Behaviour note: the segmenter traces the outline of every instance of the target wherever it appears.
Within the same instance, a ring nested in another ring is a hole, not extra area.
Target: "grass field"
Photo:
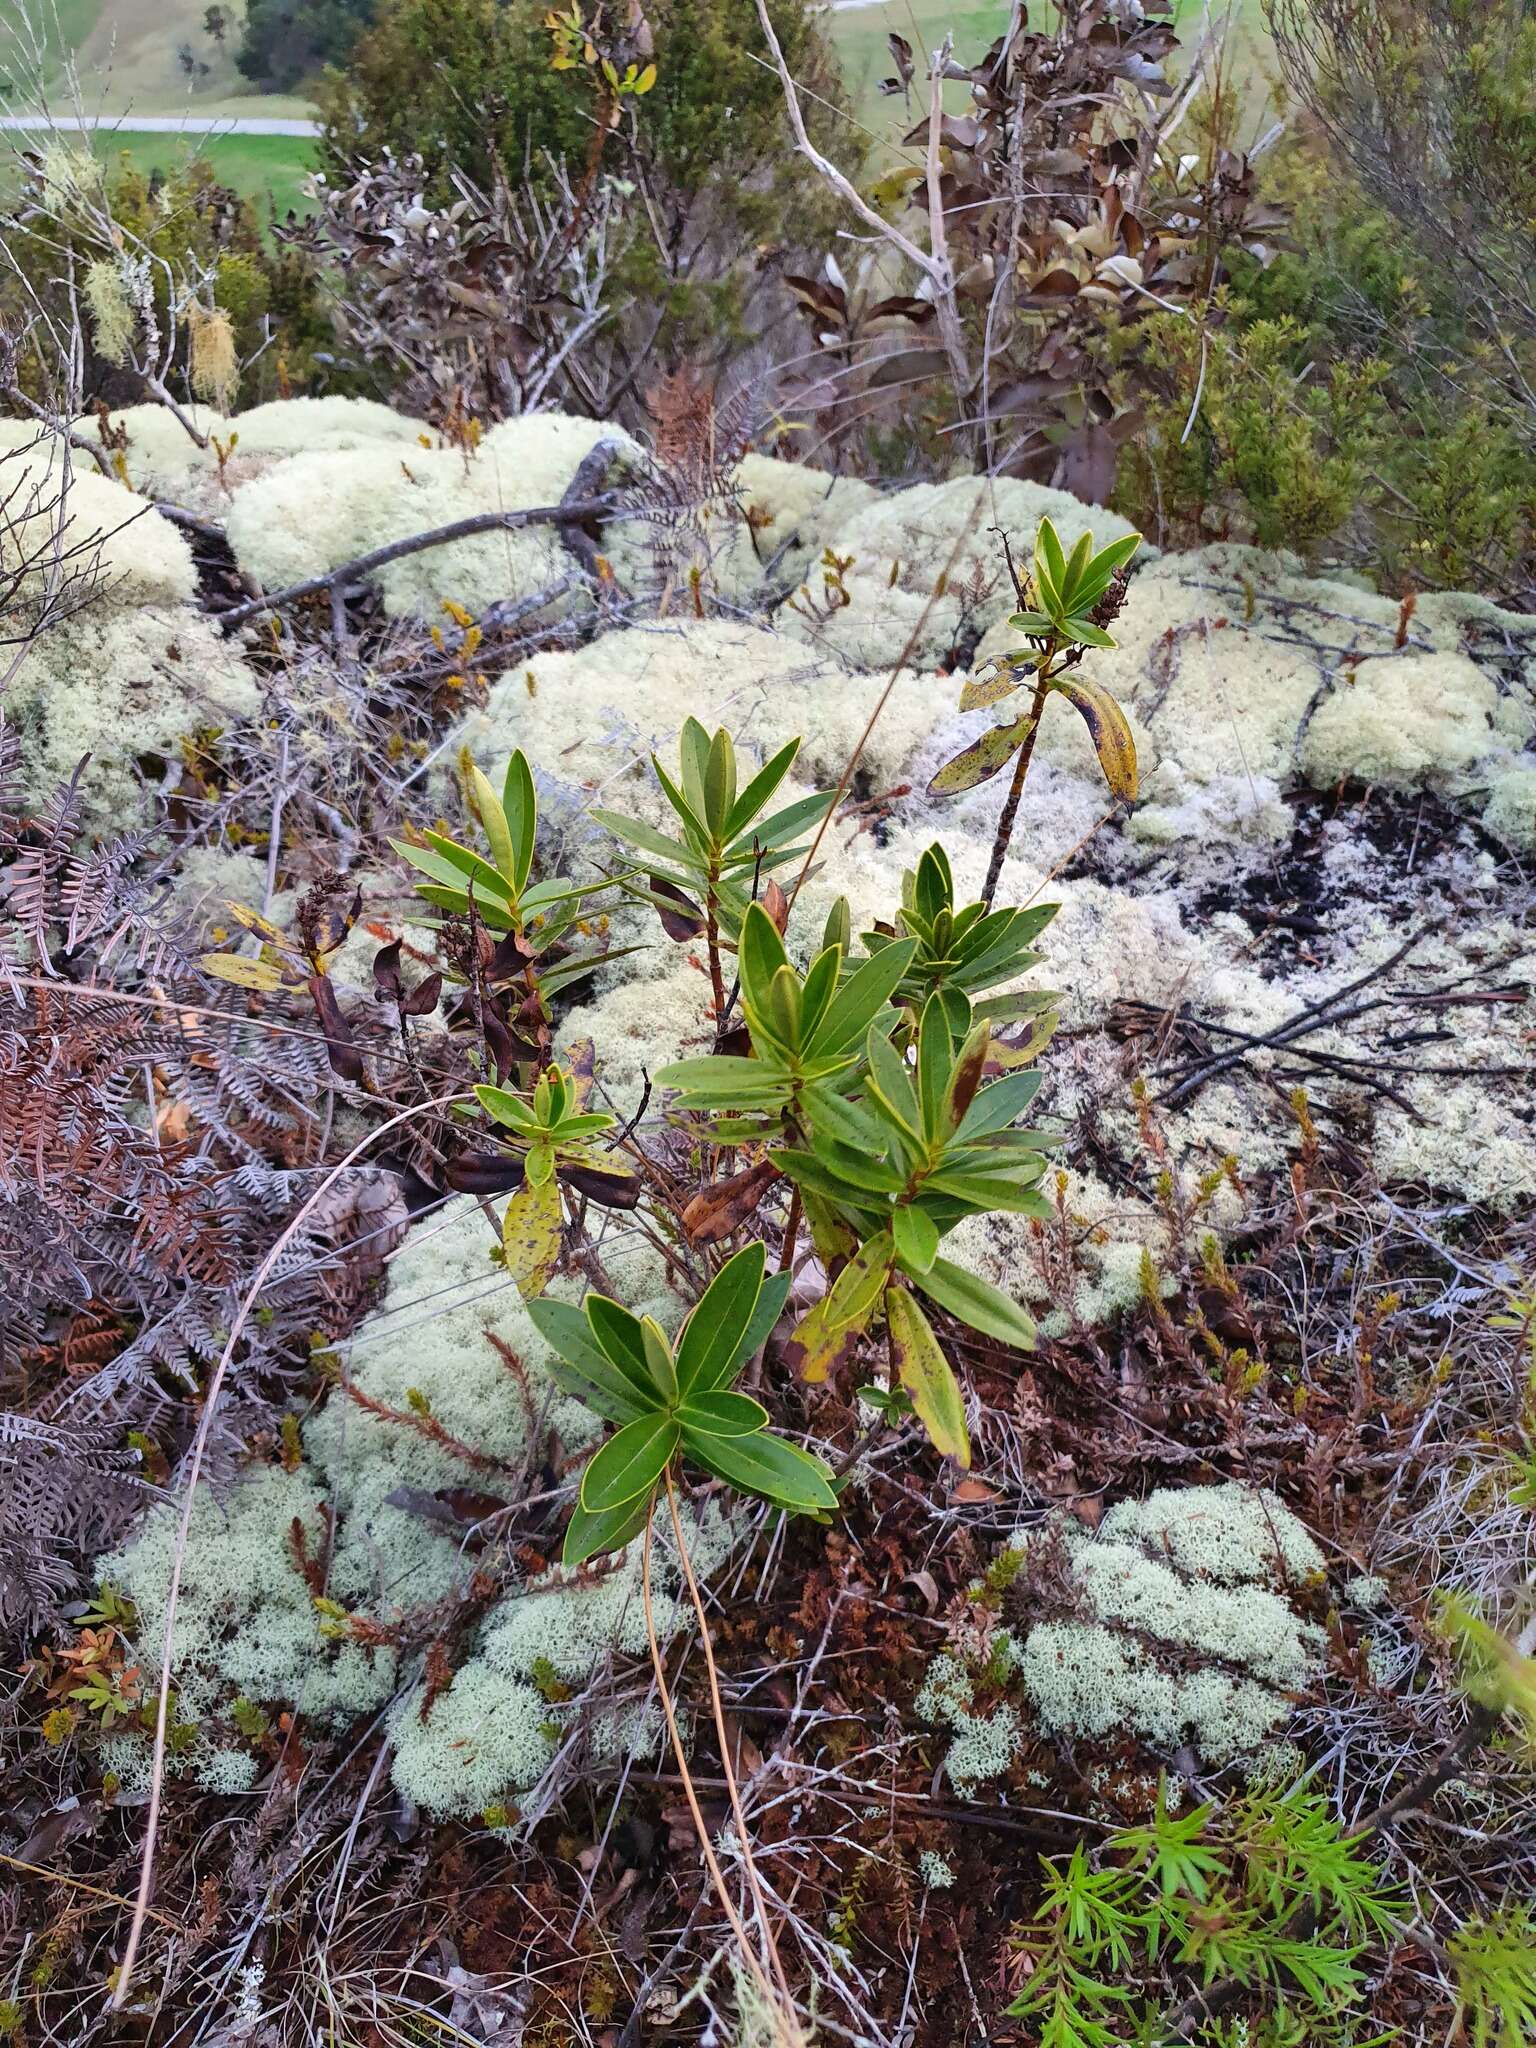
[[[209,159],[220,181],[254,203],[264,222],[274,210],[279,219],[288,211],[304,212],[301,185],[318,160],[316,142],[304,138],[236,135],[187,137],[119,130],[92,138],[96,153],[106,159],[125,155],[144,172],[169,171],[193,154]]]
[[[37,0],[28,0],[48,53],[57,64],[73,51],[77,59],[84,105],[122,116],[188,113],[200,116],[302,116],[310,111],[303,99],[247,93],[232,63],[233,37],[216,46],[203,29],[204,0]],[[922,54],[950,31],[961,59],[979,57],[1007,20],[1006,0],[884,0],[879,4],[831,12],[828,23],[862,127],[887,150],[918,115],[901,101],[880,96],[878,84],[892,70],[886,36],[895,29]],[[103,153],[124,150],[144,169],[171,167],[190,146],[209,156],[220,178],[266,213],[269,201],[280,215],[301,205],[300,186],[316,160],[313,142],[285,137],[229,136],[185,142],[179,137],[132,131],[127,125],[96,144]],[[1235,74],[1256,126],[1262,123],[1268,96],[1263,0],[1230,0],[1230,8],[1184,0],[1181,26],[1192,41],[1209,15],[1219,21],[1230,13]],[[189,87],[174,54],[184,42],[209,71]],[[16,0],[0,0],[0,78],[5,72],[3,17]]]

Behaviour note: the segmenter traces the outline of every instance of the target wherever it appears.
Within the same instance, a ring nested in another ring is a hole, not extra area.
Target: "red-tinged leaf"
[[[626,1165],[608,1165],[589,1160],[582,1163],[557,1163],[557,1175],[561,1182],[601,1207],[618,1210],[633,1210],[637,1205],[644,1187],[640,1175]]]
[[[509,1192],[521,1186],[525,1177],[523,1159],[508,1154],[464,1153],[449,1163],[444,1176],[447,1186],[455,1191],[480,1196],[491,1196]]]
[[[982,1505],[996,1502],[1004,1496],[975,1476],[966,1476],[947,1494],[951,1505]]]
[[[424,978],[417,988],[398,1003],[402,1016],[421,1016],[431,1014],[437,1007],[444,983],[443,975],[439,972],[433,972]]]
[[[704,934],[706,927],[705,915],[693,901],[679,886],[662,876],[650,875],[647,879],[652,903],[668,937],[679,943],[695,940]]]

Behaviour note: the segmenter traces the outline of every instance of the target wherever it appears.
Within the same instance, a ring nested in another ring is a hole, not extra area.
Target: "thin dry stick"
[[[464,538],[487,532],[519,529],[534,524],[573,525],[614,512],[616,501],[611,495],[580,501],[524,509],[481,513],[384,545],[326,572],[266,596],[242,602],[211,615],[217,623],[229,627],[292,602],[364,576],[399,559]]]
[[[278,1236],[243,1297],[205,1394],[203,1412],[194,1442],[169,1581],[152,1761],[149,1806],[134,1914],[110,2007],[120,2011],[125,2004],[150,1905],[158,1827],[164,1786],[174,1630],[190,1524],[200,1474],[223,1381],[238,1342],[264,1284],[284,1250],[317,1204],[341,1176],[378,1138],[426,1113],[440,1111],[472,1097],[460,1091],[399,1112],[365,1136],[322,1180]]]
[[[767,1903],[751,1853],[749,1832],[730,1754],[729,1734],[725,1722],[717,1669],[710,1641],[708,1618],[702,1602],[678,1512],[674,1482],[670,1469],[664,1474],[671,1521],[688,1588],[698,1622],[709,1685],[712,1712],[721,1754],[723,1771],[742,1856],[767,1950],[786,2003],[792,2006],[793,1999],[772,1932]]]
[[[796,2014],[781,2011],[779,1996],[762,1967],[726,1885],[692,1781],[663,1664],[655,1624],[651,1585],[651,1567],[653,1536],[652,1518],[648,1513],[642,1550],[642,1599],[654,1674],[683,1788],[711,1880],[738,1941],[744,1963],[779,2021],[782,2037],[793,2048],[804,2048]]]
[[[969,516],[957,536],[940,576],[936,580],[902,651],[893,666],[868,721],[845,766],[835,791],[833,801],[823,816],[789,896],[791,908],[814,862],[822,840],[851,782],[853,774],[883,712],[901,672],[908,664],[941,589],[945,588],[963,545],[975,529],[987,485],[983,482]]]

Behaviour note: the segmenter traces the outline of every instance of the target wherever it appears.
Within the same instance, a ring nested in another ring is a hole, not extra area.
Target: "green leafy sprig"
[[[734,1388],[734,1381],[777,1323],[788,1290],[788,1274],[765,1277],[765,1248],[756,1241],[726,1261],[689,1315],[674,1347],[651,1316],[639,1317],[603,1295],[590,1293],[581,1310],[548,1298],[530,1302],[529,1314],[560,1360],[557,1375],[573,1394],[618,1427],[587,1464],[565,1540],[564,1560],[569,1566],[632,1541],[646,1525],[658,1488],[675,1459],[687,1460],[736,1489],[792,1513],[822,1515],[838,1506],[830,1470],[823,1461],[768,1430],[768,1410]]]

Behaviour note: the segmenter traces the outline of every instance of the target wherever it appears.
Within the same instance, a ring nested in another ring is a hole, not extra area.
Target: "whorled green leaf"
[[[561,1560],[567,1569],[574,1569],[600,1554],[624,1547],[643,1532],[651,1504],[649,1493],[616,1508],[590,1513],[578,1498],[566,1529]]]
[[[962,1394],[955,1375],[931,1327],[913,1296],[904,1287],[892,1286],[885,1291],[885,1306],[889,1329],[892,1368],[937,1450],[969,1468],[971,1455]]]
[[[838,1504],[830,1470],[823,1461],[765,1430],[744,1436],[726,1437],[689,1433],[685,1446],[686,1454],[718,1478],[792,1512],[815,1513],[833,1511]]]
[[[891,1220],[892,1234],[897,1255],[905,1270],[926,1274],[933,1264],[938,1251],[939,1233],[936,1225],[928,1214],[913,1204],[907,1203],[894,1209]]]
[[[495,868],[504,877],[509,888],[516,891],[515,871],[516,862],[511,835],[502,802],[489,779],[477,765],[471,763],[469,772],[470,786]]]
[[[766,1427],[769,1417],[767,1409],[752,1397],[730,1390],[700,1391],[688,1396],[676,1412],[685,1433],[732,1437],[748,1435]]]
[[[926,1296],[972,1329],[1021,1350],[1033,1349],[1036,1335],[1034,1320],[1023,1307],[975,1274],[952,1262],[936,1256],[925,1269],[904,1264],[903,1268]]]
[[[657,1411],[624,1426],[596,1451],[581,1475],[580,1502],[590,1515],[609,1511],[648,1496],[660,1480],[681,1439],[680,1425],[670,1413]]]
[[[719,1386],[710,1369],[731,1354],[742,1331],[750,1326],[765,1274],[766,1250],[760,1241],[752,1243],[731,1257],[716,1274],[684,1324],[676,1352],[676,1382],[681,1397],[687,1401],[694,1386]]]

